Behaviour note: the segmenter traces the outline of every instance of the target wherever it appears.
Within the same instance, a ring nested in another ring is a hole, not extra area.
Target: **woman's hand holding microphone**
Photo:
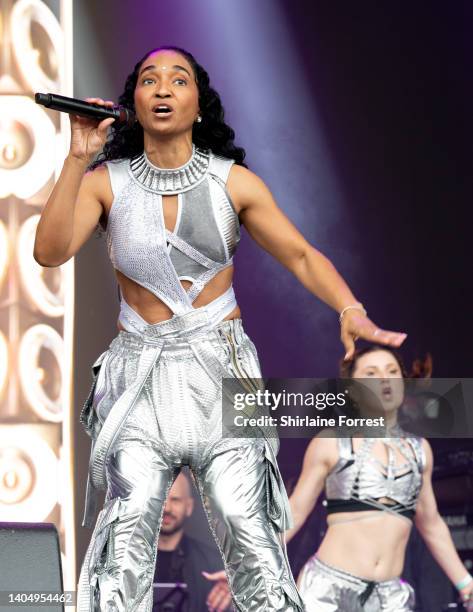
[[[69,157],[89,165],[97,154],[103,147],[107,139],[107,133],[108,127],[116,120],[113,118],[108,118],[100,121],[73,114],[69,114],[71,125],[71,137]],[[100,98],[86,98],[85,101],[95,104],[110,107],[114,107],[114,102],[110,101],[105,101]]]

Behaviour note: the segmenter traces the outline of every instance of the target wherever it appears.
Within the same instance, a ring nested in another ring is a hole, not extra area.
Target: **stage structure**
[[[53,186],[67,150],[69,135],[68,118],[34,104],[34,92],[55,92],[72,96],[72,0],[0,0],[0,522],[53,522],[59,531],[65,590],[75,590],[75,557],[72,452],[72,346],[74,290],[74,264],[72,260],[57,268],[42,268],[33,258],[34,235],[41,211]]]

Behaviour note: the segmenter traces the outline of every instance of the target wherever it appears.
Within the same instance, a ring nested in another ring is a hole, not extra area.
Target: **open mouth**
[[[162,115],[171,113],[173,109],[169,106],[164,104],[161,104],[156,106],[152,109],[155,114]]]

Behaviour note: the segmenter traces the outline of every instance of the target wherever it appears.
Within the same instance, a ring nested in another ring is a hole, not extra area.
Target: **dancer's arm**
[[[319,437],[315,437],[310,443],[305,453],[302,470],[299,479],[289,500],[294,523],[293,527],[286,531],[286,541],[288,541],[299,531],[314,508],[318,498],[324,486],[325,480],[328,474],[336,461],[336,442],[334,438]]]
[[[433,466],[433,454],[429,443],[423,439],[423,444],[426,455],[426,465],[423,475],[423,482],[416,509],[415,524],[434,558],[452,582],[456,584],[468,575],[468,571],[460,559],[453,543],[449,529],[445,522],[439,514],[432,486],[431,478]],[[468,586],[460,591],[463,596],[473,592],[473,581]]]
[[[97,169],[86,174],[86,168],[105,143],[107,128],[115,119],[106,119],[100,122],[85,118],[71,115],[71,141],[69,153],[64,163],[63,168],[43,210],[37,227],[33,254],[36,261],[42,266],[51,267],[59,266],[75,255],[92,233],[102,215],[104,192],[109,183],[106,169]],[[110,106],[114,102],[105,102],[101,99],[87,98],[87,101]]]
[[[307,242],[303,236],[278,207],[265,183],[255,174],[241,166],[234,165],[230,173],[227,186],[239,213],[240,220],[255,241],[295,275],[308,290],[339,313],[345,308],[357,302],[352,292],[329,259]],[[350,358],[354,350],[354,340],[358,337],[366,340],[397,347],[404,341],[406,334],[381,329],[359,310],[351,309],[346,311],[342,321],[341,338],[347,352],[346,359]]]

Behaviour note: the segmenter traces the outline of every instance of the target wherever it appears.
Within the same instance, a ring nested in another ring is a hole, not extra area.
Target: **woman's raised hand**
[[[355,349],[355,341],[359,338],[376,343],[394,347],[397,348],[402,344],[407,336],[407,334],[403,333],[385,330],[380,328],[376,325],[362,312],[357,309],[350,309],[345,312],[341,322],[341,340],[344,345],[346,353],[343,359],[347,360],[352,357]]]
[[[70,151],[69,155],[89,164],[95,156],[103,147],[107,138],[107,128],[116,120],[113,118],[108,118],[101,121],[72,114],[69,114],[71,125],[71,134]],[[85,101],[107,107],[115,106],[113,101],[105,101],[100,98],[86,98]]]
[[[473,612],[473,582],[470,582],[466,587],[460,590],[461,600],[462,598],[464,608],[469,612],[471,611]]]

